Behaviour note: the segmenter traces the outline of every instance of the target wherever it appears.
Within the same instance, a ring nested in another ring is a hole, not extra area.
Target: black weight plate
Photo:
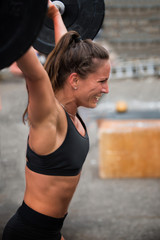
[[[86,38],[94,39],[94,38],[97,34],[103,22],[105,9],[104,0],[61,0],[61,2],[63,2],[65,6],[65,11],[62,17],[65,25],[68,30],[75,30],[81,35],[82,39],[88,39]],[[45,54],[49,54],[55,46],[54,41],[54,29],[53,25],[52,20],[47,17],[46,18],[42,28],[36,40],[33,45],[38,51]]]
[[[1,34],[0,41],[0,69],[7,67],[16,60],[20,58],[29,48],[35,40],[43,24],[44,19],[46,15],[48,0],[0,0],[0,30]]]

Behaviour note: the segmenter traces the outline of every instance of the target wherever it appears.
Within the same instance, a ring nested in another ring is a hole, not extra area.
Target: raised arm
[[[31,123],[36,125],[43,122],[46,118],[51,115],[56,117],[56,101],[49,77],[47,73],[42,65],[39,61],[34,49],[32,47],[16,62],[23,73],[26,81],[29,97],[28,113],[29,119]],[[49,3],[48,14],[52,19],[54,24],[55,34],[55,42],[57,43],[62,36],[67,32],[66,28],[64,24],[61,16],[57,8],[53,5]]]
[[[29,78],[30,80],[33,79],[42,78],[42,76],[46,75],[45,71],[43,68],[43,67],[39,61],[33,48],[31,47],[27,52],[27,53],[22,56],[17,62],[17,63],[19,67],[23,73],[25,77]],[[48,16],[53,20],[54,28],[55,39],[55,43],[57,43],[60,39],[67,31],[67,30],[64,24],[60,13],[58,9],[49,1],[48,2]]]
[[[62,36],[66,33],[67,33],[67,30],[65,26],[60,13],[58,9],[54,5],[54,4],[49,1],[48,2],[49,7],[48,12],[48,16],[53,20],[54,28],[55,40],[55,44],[57,43]]]
[[[29,104],[28,105],[28,117],[31,123],[36,126],[36,125],[41,123],[52,113],[55,108],[55,99],[54,94],[49,77],[47,73],[42,65],[39,60],[34,49],[32,47],[16,62],[23,73],[25,78],[28,91]]]
[[[27,78],[31,80],[34,80],[42,78],[45,74],[46,75],[45,71],[37,56],[36,51],[32,48],[34,47],[30,47],[30,48],[21,58],[17,60],[17,64],[19,68],[20,68],[23,73],[26,79]]]

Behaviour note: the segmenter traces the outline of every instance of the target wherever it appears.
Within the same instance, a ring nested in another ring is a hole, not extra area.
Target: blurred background
[[[119,0],[105,0],[106,12],[102,28],[96,40],[105,46],[109,50],[112,64],[112,72],[109,83],[110,87],[110,92],[107,96],[107,102],[105,103],[109,108],[113,107],[115,101],[122,100],[126,100],[130,107],[139,108],[159,109],[159,102],[160,98],[159,91],[160,63],[159,59],[160,53],[160,0],[154,0],[150,1],[146,0]]]
[[[160,63],[160,0],[105,0],[105,18],[101,29],[95,40],[108,49],[111,58],[112,70],[109,82],[109,94],[102,97],[96,109],[88,109],[80,108],[80,113],[86,123],[90,137],[90,152],[84,166],[80,183],[70,206],[69,213],[64,225],[63,233],[66,240],[90,240],[160,240],[160,168],[159,164],[160,160]],[[24,179],[25,153],[28,126],[22,123],[22,115],[27,103],[27,96],[24,78],[13,75],[7,68],[0,71],[0,239],[5,224],[21,203],[23,198],[25,184]],[[144,166],[138,165],[138,161],[133,154],[142,156]],[[117,154],[129,162],[129,166],[123,163],[123,159],[117,158]],[[106,125],[115,123],[116,119],[118,126]],[[145,160],[148,167],[145,173]],[[40,56],[43,63],[45,56]],[[128,137],[127,132],[132,133]],[[127,154],[123,154],[126,148]],[[119,169],[115,169],[118,163]],[[149,163],[147,158],[152,159]],[[125,171],[126,165],[129,170]],[[129,147],[134,144],[134,148]]]

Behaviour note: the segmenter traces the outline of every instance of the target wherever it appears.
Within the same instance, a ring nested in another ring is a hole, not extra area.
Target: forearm
[[[15,62],[13,63],[12,64],[9,68],[9,70],[12,74],[16,76],[23,77],[23,73],[22,72],[17,65],[17,63]]]
[[[45,71],[36,54],[36,51],[32,48],[34,47],[30,47],[28,51],[19,59],[17,60],[17,64],[20,69],[23,73],[25,77],[32,80],[32,79],[34,80],[38,79],[42,77],[43,73],[45,73]]]
[[[17,64],[20,69],[23,73],[26,78],[33,80],[39,79],[43,77],[46,72],[44,69],[37,56],[35,51],[32,46],[21,58],[17,60]],[[58,9],[49,1],[48,16],[53,20],[55,37],[55,43],[57,43],[62,36],[66,33],[67,33],[67,30],[64,24],[60,13]]]
[[[67,33],[67,30],[63,22],[61,15],[60,14],[58,15],[53,19],[54,25],[55,40],[55,44],[57,44],[57,43],[64,34]]]
[[[56,45],[57,43],[64,34],[67,33],[67,30],[64,23],[60,13],[58,9],[49,1],[49,3],[48,16],[53,20],[54,28],[55,41]]]

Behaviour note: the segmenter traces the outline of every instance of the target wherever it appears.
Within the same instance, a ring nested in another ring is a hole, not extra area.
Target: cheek
[[[86,97],[91,98],[95,95],[96,95],[96,91],[97,93],[96,89],[89,89],[86,93]]]
[[[100,85],[96,85],[98,86],[94,86],[91,90],[90,88],[90,94],[94,95],[98,93],[98,95],[101,91],[101,86]]]
[[[81,97],[82,95],[84,99],[87,99],[92,97],[98,93],[101,91],[99,90],[101,90],[99,85],[95,84],[86,83],[82,85],[80,89],[81,91]]]

